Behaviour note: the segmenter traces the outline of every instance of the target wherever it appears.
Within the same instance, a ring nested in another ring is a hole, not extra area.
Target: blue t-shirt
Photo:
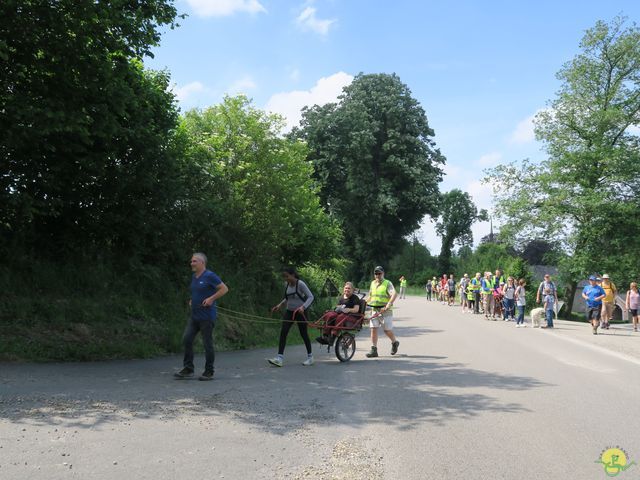
[[[587,306],[590,308],[594,308],[602,305],[602,300],[596,300],[596,298],[605,295],[605,291],[601,286],[597,285],[591,286],[593,285],[588,285],[584,287],[583,292],[588,298],[587,301]]]
[[[190,288],[191,292],[191,316],[193,320],[210,320],[215,321],[217,316],[216,301],[209,308],[202,305],[203,301],[215,293],[218,287],[222,282],[220,278],[213,272],[209,270],[205,270],[198,278],[193,274]]]

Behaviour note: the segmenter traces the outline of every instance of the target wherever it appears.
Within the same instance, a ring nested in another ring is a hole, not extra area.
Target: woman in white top
[[[526,294],[525,289],[526,283],[524,279],[520,279],[517,287],[515,291],[515,297],[518,314],[516,321],[516,327],[526,327],[524,322],[524,318],[526,302]]]
[[[626,297],[626,309],[631,313],[633,325],[633,329],[636,333],[638,330],[639,317],[638,313],[640,309],[640,293],[636,282],[631,282],[629,290]]]

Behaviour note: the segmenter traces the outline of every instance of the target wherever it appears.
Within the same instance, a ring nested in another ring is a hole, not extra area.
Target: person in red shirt
[[[440,282],[440,287],[441,303],[443,304],[447,304],[448,302],[448,293],[449,295],[448,286],[448,278],[447,274],[443,274],[443,275]]]

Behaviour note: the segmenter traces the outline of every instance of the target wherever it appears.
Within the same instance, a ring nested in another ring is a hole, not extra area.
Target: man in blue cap
[[[602,300],[605,298],[606,294],[603,288],[597,284],[597,278],[593,275],[589,277],[589,285],[585,286],[582,293],[582,297],[587,301],[587,319],[592,323],[592,331],[594,335],[597,335],[597,329],[600,322],[602,306]]]

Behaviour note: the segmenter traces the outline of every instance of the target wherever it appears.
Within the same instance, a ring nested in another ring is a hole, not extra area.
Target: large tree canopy
[[[640,227],[637,220],[640,209],[640,140],[634,127],[640,124],[640,30],[635,25],[627,26],[624,18],[617,18],[610,23],[600,22],[587,31],[580,45],[582,51],[559,71],[558,79],[563,83],[557,96],[536,119],[536,137],[545,143],[548,159],[536,165],[528,161],[498,167],[489,173],[487,181],[500,186],[497,192],[500,208],[496,212],[505,222],[501,229],[503,235],[546,239],[561,247],[569,255],[562,266],[571,286],[591,272],[607,270],[623,280],[638,276],[637,252],[639,247]]]
[[[337,253],[341,238],[339,227],[323,210],[318,199],[317,187],[312,177],[313,168],[306,160],[307,151],[304,143],[280,136],[282,124],[279,119],[253,107],[244,96],[233,98],[226,98],[222,104],[202,110],[191,110],[185,114],[180,131],[186,138],[188,162],[193,170],[190,181],[189,205],[185,209],[192,225],[199,225],[192,232],[190,243],[196,247],[218,252],[217,256],[228,264],[234,263],[239,270],[246,269],[263,274],[286,263],[298,264],[313,263],[328,266]]]
[[[0,227],[17,243],[33,239],[37,247],[59,252],[63,249],[92,248],[93,243],[124,250],[143,239],[133,231],[152,232],[154,221],[169,195],[163,179],[171,180],[172,166],[165,164],[170,130],[175,127],[177,116],[167,74],[143,71],[141,60],[159,40],[159,27],[172,24],[177,13],[170,0],[123,1],[65,0],[8,0],[0,3],[0,166]]]
[[[488,217],[486,210],[478,210],[469,194],[458,189],[454,189],[442,195],[439,204],[440,213],[439,218],[436,224],[436,232],[440,236],[442,241],[441,250],[439,258],[439,267],[440,273],[446,273],[450,271],[451,267],[450,263],[451,259],[452,249],[456,243],[459,246],[471,245],[473,242],[473,236],[471,228],[476,221],[486,221]]]
[[[362,274],[376,263],[387,263],[404,237],[415,230],[425,215],[437,215],[438,184],[442,177],[441,166],[445,160],[433,141],[434,132],[429,126],[425,112],[398,76],[385,74],[359,74],[339,98],[339,103],[313,107],[304,111],[300,129],[294,130],[294,135],[304,139],[309,147],[309,160],[314,164],[314,174],[321,186],[320,195],[325,208],[339,219],[343,227],[347,250],[355,265],[354,274]]]

